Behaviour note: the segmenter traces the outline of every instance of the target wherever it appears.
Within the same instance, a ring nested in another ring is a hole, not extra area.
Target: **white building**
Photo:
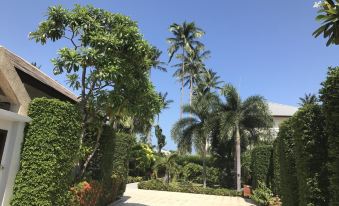
[[[288,119],[288,118],[292,117],[294,113],[298,110],[298,107],[297,107],[286,105],[270,102],[269,101],[268,105],[272,115],[274,123],[273,128],[273,130],[276,134],[279,130],[279,126],[283,121]]]
[[[26,122],[31,120],[27,115],[27,111],[31,100],[37,97],[42,97],[55,98],[66,101],[75,102],[77,101],[77,97],[60,84],[49,77],[28,62],[9,51],[5,48],[0,46],[0,206],[8,206],[9,204],[13,189],[14,182],[19,166],[21,146],[23,139],[23,133]]]

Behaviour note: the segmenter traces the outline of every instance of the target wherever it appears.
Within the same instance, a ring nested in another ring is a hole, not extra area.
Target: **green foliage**
[[[143,181],[143,177],[137,176],[138,177],[128,176],[127,181],[127,183],[132,183],[139,182]]]
[[[330,185],[329,189],[330,193],[330,206],[339,205],[339,148],[339,87],[339,67],[334,68],[329,68],[326,81],[322,83],[323,88],[320,90],[321,96],[320,98],[323,103],[323,107],[325,119],[325,126],[326,133],[328,137],[328,153],[329,159],[328,164],[330,179]]]
[[[137,143],[139,144],[134,145],[131,151],[131,153],[129,163],[129,175],[134,176],[145,176],[143,177],[150,175],[150,173],[154,164],[155,160],[155,156],[154,152],[151,147],[147,144],[141,143]]]
[[[181,155],[177,157],[176,161],[178,165],[184,166],[190,163],[192,163],[197,164],[202,166],[203,165],[203,161],[201,157],[197,155]],[[210,157],[206,157],[206,165],[209,167],[213,166],[213,159]]]
[[[296,162],[295,157],[296,155],[294,149],[295,145],[293,137],[294,136],[294,132],[292,118],[283,122],[280,127],[277,140],[280,166],[280,185],[282,201],[284,205],[291,206],[298,206],[298,185],[296,167]]]
[[[328,205],[328,194],[327,187],[328,185],[326,164],[327,160],[327,138],[324,132],[324,117],[320,106],[315,104],[305,104],[293,117],[294,136],[296,160],[296,167],[299,191],[299,206]]]
[[[252,183],[252,172],[251,167],[252,159],[251,161],[252,156],[251,152],[253,152],[250,150],[248,150],[242,153],[244,154],[241,155],[242,173],[242,182],[243,182],[248,185],[251,185]]]
[[[121,197],[125,191],[127,182],[128,172],[128,163],[130,156],[131,145],[132,145],[134,138],[131,134],[123,133],[116,133],[114,148],[113,161],[113,171],[112,173],[113,187],[116,191],[115,190],[116,197]]]
[[[197,182],[201,182],[199,181],[202,175],[203,169],[204,168],[200,165],[193,163],[187,163],[182,169],[182,174],[185,181]]]
[[[25,206],[29,205],[42,206],[68,205],[69,201],[69,196],[68,192],[72,182],[73,178],[71,174],[74,168],[77,155],[79,151],[79,143],[80,125],[81,119],[78,111],[74,105],[57,100],[44,98],[37,98],[32,101],[27,115],[32,118],[32,122],[27,125],[25,132],[25,136],[21,154],[20,168],[15,180],[14,193],[11,206]]]
[[[100,169],[99,171],[100,175],[99,179],[102,185],[102,192],[100,200],[99,200],[101,205],[109,204],[115,200],[116,196],[111,192],[113,187],[114,187],[111,176],[113,171],[113,167],[115,147],[115,139],[116,137],[112,128],[108,126],[104,126],[103,132],[102,135],[100,142],[100,148],[99,153],[101,153],[100,165]]]
[[[256,189],[254,190],[252,195],[249,197],[254,201],[260,206],[268,206],[269,204],[269,202],[273,196],[273,195],[272,191],[263,183],[264,182],[258,181],[258,185]]]
[[[239,196],[242,194],[241,193],[234,190],[225,189],[221,188],[213,189],[215,188],[204,188],[200,186],[197,186],[193,184],[185,182],[181,183],[177,182],[166,184],[163,182],[159,180],[151,180],[149,181],[140,182],[138,185],[138,189],[153,190],[167,191],[176,192],[190,193],[201,194],[215,195],[222,196]]]
[[[155,135],[157,139],[157,141],[158,153],[160,154],[162,149],[166,144],[166,137],[167,136],[163,135],[162,130],[159,125],[156,125],[155,128]]]
[[[280,184],[280,170],[279,153],[279,141],[280,140],[276,139],[273,144],[272,162],[273,165],[271,165],[273,168],[273,172],[272,170],[273,175],[271,187],[273,193],[277,195],[280,195],[281,191]],[[277,138],[279,138],[278,136]]]
[[[177,177],[180,171],[180,168],[176,161],[176,160],[178,156],[176,153],[174,153],[164,157],[158,157],[153,167],[154,171],[157,177],[159,170],[165,170],[165,175],[164,182],[169,183],[169,182]]]
[[[253,180],[253,186],[255,189],[258,185],[259,187],[259,182],[263,182],[266,186],[271,184],[270,179],[272,176],[270,169],[271,160],[272,152],[272,146],[270,145],[264,145],[260,146],[254,147],[251,153],[252,154],[251,161],[251,168]]]
[[[332,44],[338,45],[339,43],[339,38],[338,31],[339,23],[337,20],[339,16],[338,0],[334,0],[336,1],[330,0],[325,0],[320,3],[318,12],[319,14],[316,18],[316,20],[321,21],[322,25],[322,26],[317,29],[313,34],[316,37],[320,36],[322,33],[324,38],[328,38],[326,45],[327,46],[331,45]]]

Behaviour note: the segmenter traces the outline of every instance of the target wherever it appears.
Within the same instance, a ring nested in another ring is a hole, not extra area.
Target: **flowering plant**
[[[71,188],[71,192],[73,197],[72,200],[72,205],[75,206],[95,206],[97,203],[99,199],[101,194],[102,188],[101,184],[97,181],[91,181],[91,183],[87,182],[88,181],[84,181],[79,183]]]

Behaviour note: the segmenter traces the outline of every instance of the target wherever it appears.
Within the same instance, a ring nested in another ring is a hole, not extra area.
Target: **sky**
[[[169,1],[149,0],[83,0],[79,1],[65,0],[54,1],[46,0],[0,0],[0,44],[30,62],[36,62],[41,65],[44,72],[66,86],[64,76],[53,76],[50,59],[56,57],[57,50],[65,46],[65,42],[48,43],[43,46],[28,39],[29,32],[33,31],[45,17],[48,6],[58,5],[60,4],[67,8],[72,8],[74,4],[84,5],[89,4],[112,12],[126,15],[137,21],[144,38],[163,52],[162,61],[167,62],[168,58],[167,49],[169,45],[165,40],[172,35],[168,30],[169,25],[175,22],[193,21],[207,33],[201,40],[211,52],[211,58],[206,61],[207,66],[217,72],[221,79],[236,86],[242,98],[254,95],[262,95],[269,101],[288,105],[297,106],[300,98],[307,93],[317,93],[321,83],[325,78],[328,67],[339,65],[339,47],[334,46],[326,47],[324,38],[313,38],[312,33],[320,24],[315,21],[316,11],[313,7],[313,1],[278,0],[247,0],[243,1],[213,0],[206,1],[200,0],[173,0]],[[169,109],[162,112],[160,116],[160,124],[167,138],[165,149],[175,150],[176,146],[171,139],[170,134],[171,127],[179,119],[180,101],[180,84],[172,76],[174,69],[169,64],[167,73],[152,70],[151,77],[157,91],[168,92],[168,98],[174,100]],[[185,102],[188,102],[188,90],[186,94]],[[153,134],[153,140],[155,145],[155,138]]]

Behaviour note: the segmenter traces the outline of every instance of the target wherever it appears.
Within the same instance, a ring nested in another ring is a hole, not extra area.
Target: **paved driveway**
[[[129,184],[128,183],[126,191],[123,198],[112,206],[255,206],[249,200],[238,197],[217,196],[211,195],[193,194],[187,193],[167,192],[161,191],[141,190],[137,189],[137,183]]]

